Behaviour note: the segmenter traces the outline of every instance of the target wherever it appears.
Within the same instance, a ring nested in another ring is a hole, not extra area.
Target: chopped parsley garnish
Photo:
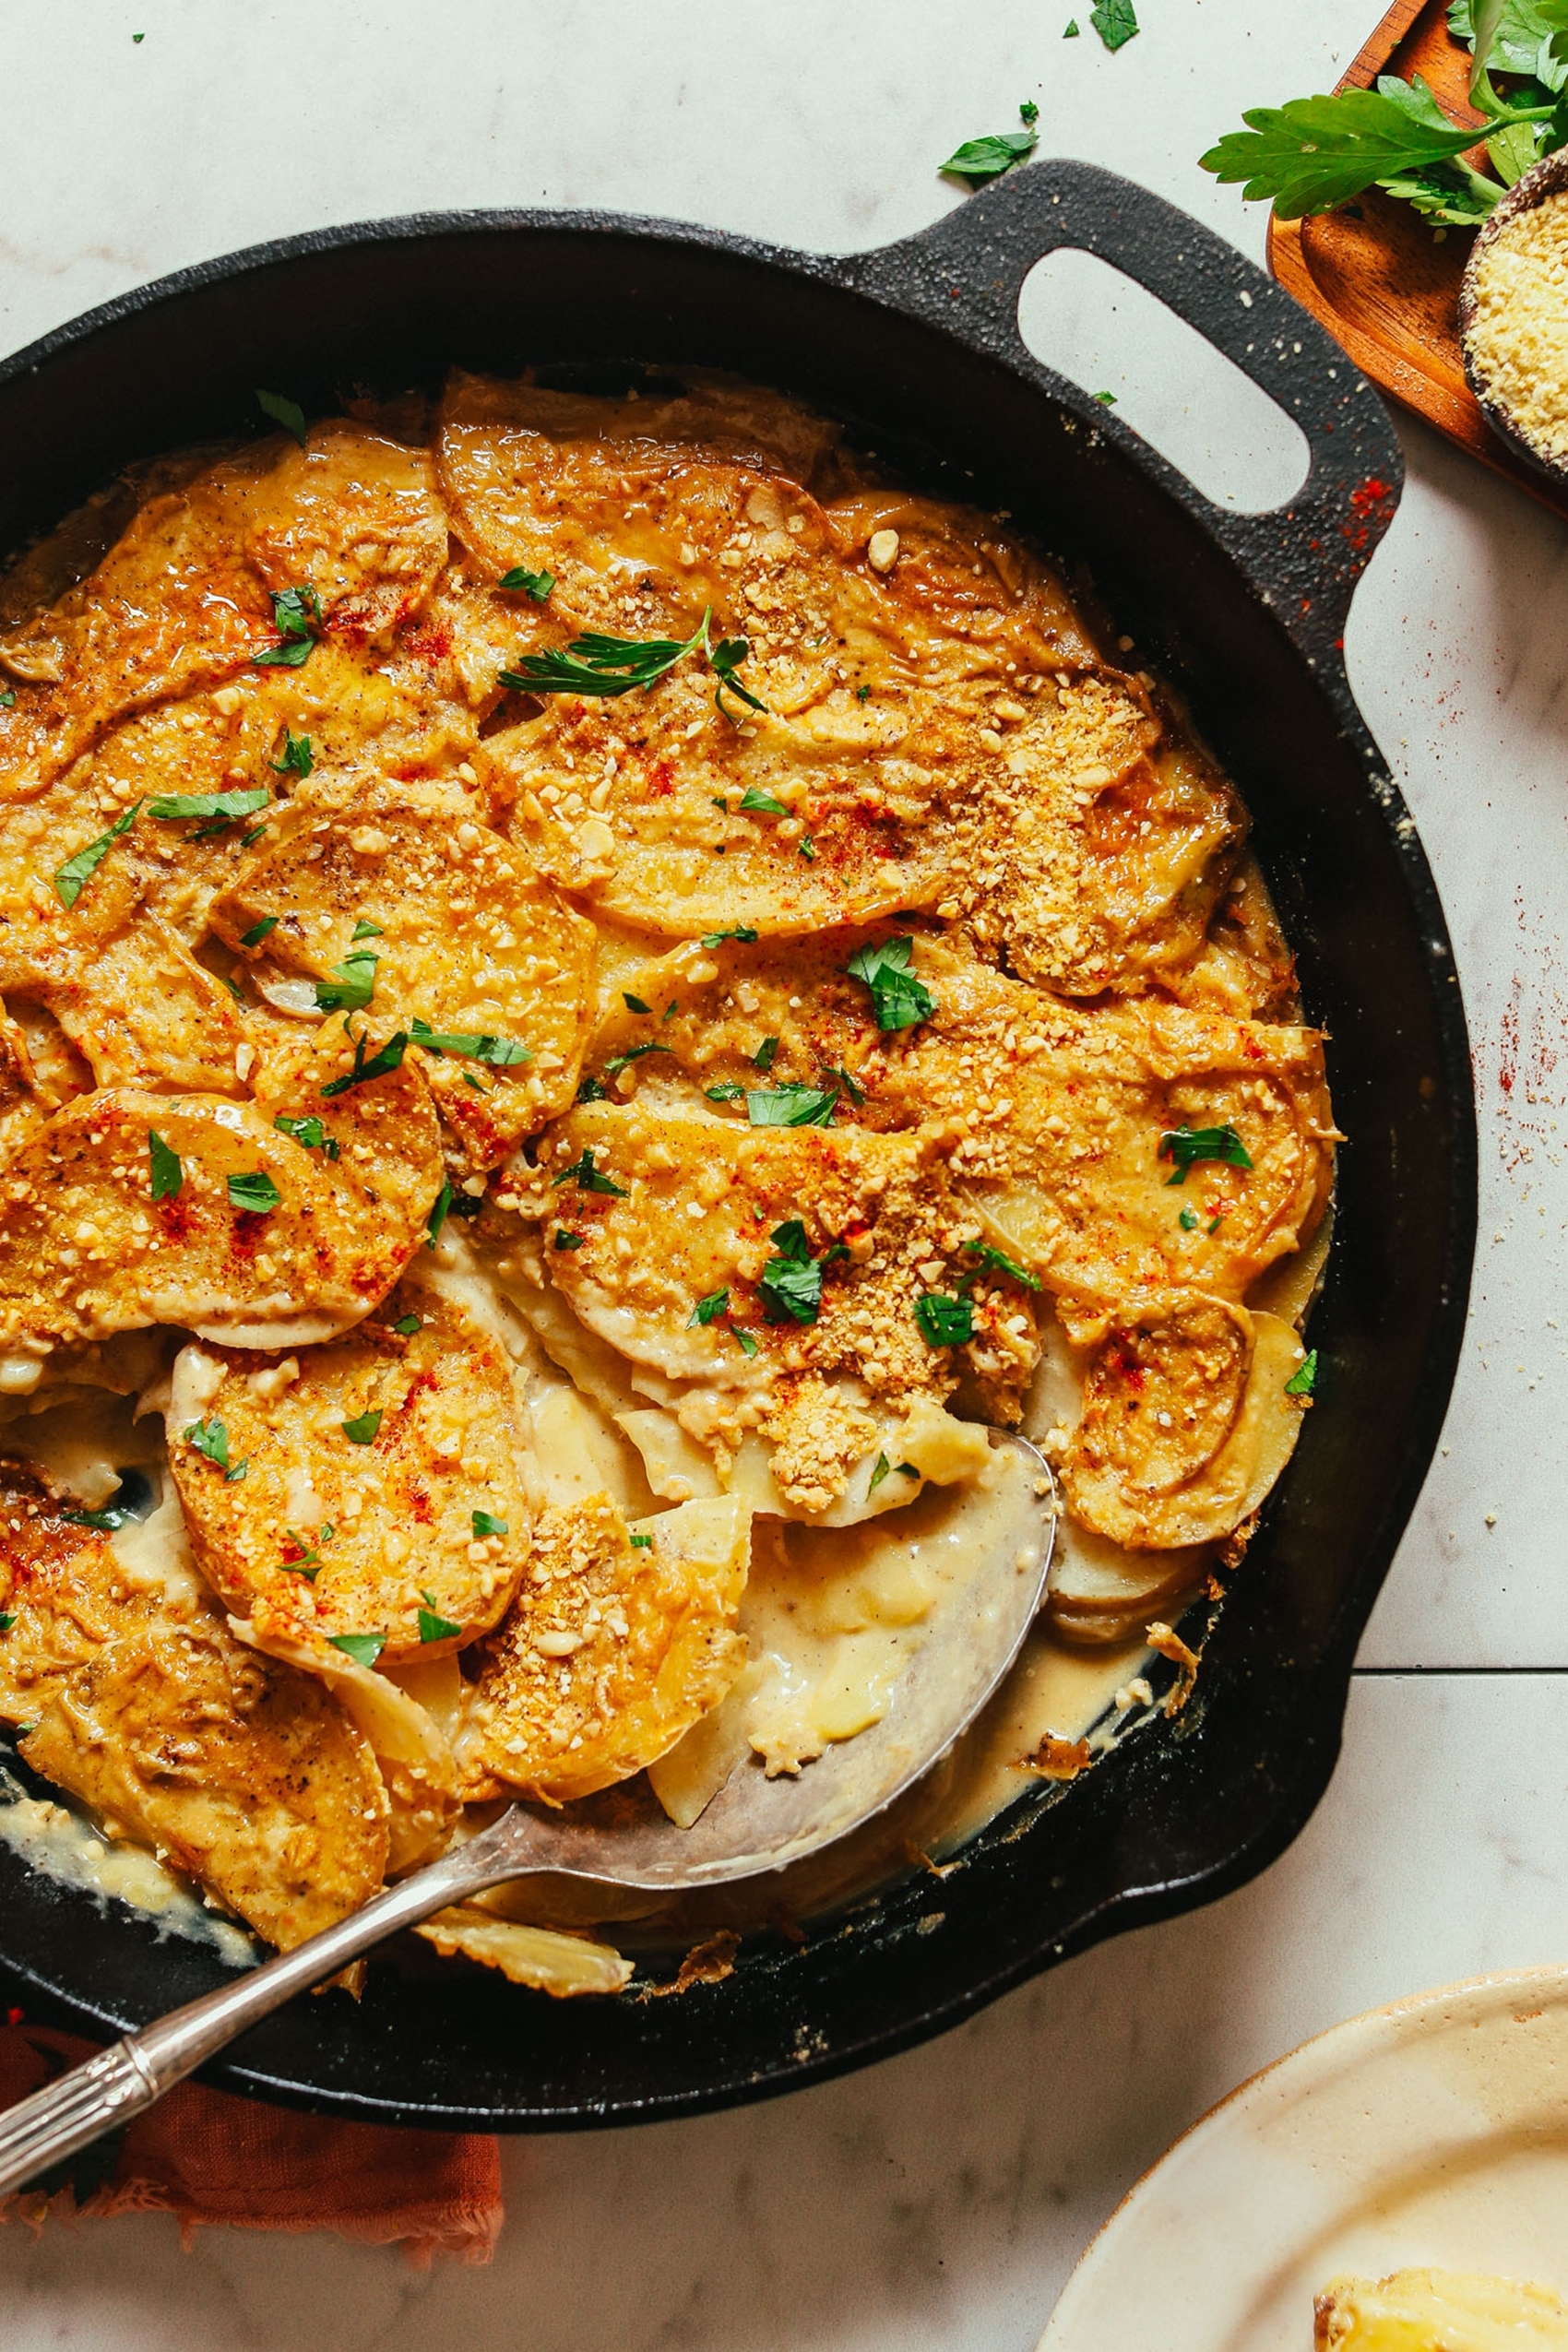
[[[743,1329],[731,1327],[731,1334],[741,1348],[743,1354],[749,1358],[754,1357],[758,1353],[758,1343],[753,1334]]]
[[[799,853],[809,862],[815,862],[815,847],[811,834],[805,834],[798,844]]]
[[[304,1148],[321,1150],[328,1160],[337,1160],[339,1156],[339,1146],[337,1139],[328,1135],[320,1118],[315,1115],[276,1114],[273,1123],[274,1128],[291,1137]]]
[[[1031,1289],[1039,1290],[1042,1287],[1039,1278],[1001,1251],[987,1243],[972,1240],[964,1245],[966,1253],[978,1258],[979,1264],[962,1277],[964,1284],[971,1283],[987,1272],[998,1272]]]
[[[974,1331],[974,1311],[971,1300],[968,1296],[953,1297],[935,1292],[923,1295],[916,1303],[914,1311],[918,1325],[930,1345],[939,1347],[961,1345],[972,1338]]]
[[[422,1606],[418,1612],[418,1628],[422,1645],[459,1636],[463,1630],[462,1624],[446,1619],[436,1610],[433,1596],[429,1591],[421,1590]]]
[[[8,689],[0,694],[0,707],[10,708],[16,707],[17,697],[15,689]]]
[[[308,584],[271,592],[274,624],[282,641],[276,647],[250,657],[255,666],[300,667],[306,661],[315,642],[315,631],[323,622],[320,602],[314,587]]]
[[[1314,1394],[1318,1364],[1318,1350],[1313,1349],[1307,1353],[1299,1368],[1284,1386],[1284,1393],[1289,1396],[1312,1397]]]
[[[780,1039],[777,1036],[768,1036],[763,1039],[752,1060],[753,1066],[765,1075],[771,1070],[780,1044]]]
[[[307,736],[294,737],[286,725],[283,748],[280,758],[268,764],[276,774],[292,773],[303,779],[309,777],[315,767],[311,739]]]
[[[315,991],[317,1007],[323,1012],[363,1010],[373,999],[379,958],[372,952],[362,949],[349,954],[343,961],[330,968],[334,977],[330,981],[315,983]]]
[[[1093,397],[1096,401],[1102,405],[1109,406],[1118,405],[1118,397],[1110,390],[1103,389],[1094,393]]]
[[[483,1197],[457,1193],[449,1181],[445,1182],[434,1203],[427,1224],[426,1241],[432,1248],[437,1243],[447,1218],[472,1218],[480,1216],[483,1206]]]
[[[471,1515],[472,1534],[475,1540],[481,1540],[493,1537],[505,1537],[508,1531],[507,1520],[481,1509],[475,1509]]]
[[[337,1647],[355,1665],[367,1669],[374,1669],[386,1645],[386,1633],[345,1633],[327,1637],[330,1645]]]
[[[1167,1181],[1168,1186],[1182,1184],[1190,1169],[1200,1162],[1218,1161],[1250,1170],[1253,1165],[1234,1126],[1228,1123],[1218,1127],[1192,1130],[1183,1124],[1180,1129],[1161,1133],[1157,1158],[1173,1161],[1175,1171]]]
[[[740,925],[730,929],[717,931],[702,935],[701,943],[704,947],[711,949],[731,939],[742,944],[755,944],[759,934],[754,928]]]
[[[872,691],[870,683],[862,683],[855,689],[856,699],[862,704],[868,701]]]
[[[362,940],[384,935],[384,927],[367,919],[362,918],[356,921],[350,941],[350,945]]]
[[[224,1424],[219,1420],[203,1420],[186,1426],[183,1433],[186,1443],[222,1471],[227,1482],[235,1482],[244,1476],[247,1466],[244,1460],[235,1463],[231,1462],[228,1434]]]
[[[1038,144],[1038,109],[1027,101],[1019,109],[1024,129],[980,137],[963,143],[938,170],[964,179],[973,188],[997,177],[1026,159]]]
[[[721,715],[734,724],[742,724],[725,706],[724,695],[729,692],[754,711],[766,711],[767,706],[742,683],[737,674],[738,667],[749,656],[749,643],[743,636],[721,641],[712,647],[710,658],[711,665],[719,681],[715,693],[715,706]],[[740,804],[743,809],[751,803],[750,790]]]
[[[292,1528],[286,1528],[285,1535],[287,1541],[295,1547],[295,1550],[282,1559],[279,1564],[288,1572],[301,1574],[314,1585],[321,1565],[319,1549],[306,1544],[304,1538]],[[321,1540],[329,1540],[335,1530],[330,1522],[320,1530]]]
[[[242,816],[251,814],[269,804],[269,790],[264,786],[225,792],[165,796],[153,799],[148,805],[149,817],[164,823],[196,819],[209,820],[220,830]]]
[[[826,1090],[794,1084],[776,1088],[748,1090],[747,1097],[748,1120],[753,1126],[802,1126],[810,1124],[828,1126],[839,1094],[837,1087]]]
[[[1098,0],[1098,4],[1090,13],[1090,22],[1110,52],[1114,53],[1137,34],[1140,30],[1133,0]]]
[[[450,1054],[470,1058],[493,1066],[511,1067],[530,1062],[532,1051],[520,1041],[486,1033],[435,1033],[417,1016],[410,1021],[410,1040],[438,1057]]]
[[[576,1096],[576,1101],[579,1104],[587,1104],[608,1099],[607,1091],[600,1080],[590,1074],[580,1080]]]
[[[247,831],[241,837],[240,847],[246,849],[264,837],[267,830],[265,823]]]
[[[157,1132],[149,1129],[148,1134],[151,1187],[151,1196],[154,1201],[177,1196],[183,1185],[183,1165],[178,1156]]]
[[[629,1535],[629,1543],[632,1548],[652,1548],[654,1538],[648,1533]]]
[[[741,811],[786,816],[791,814],[789,806],[768,792],[748,786],[738,805]]]
[[[701,1325],[708,1325],[728,1312],[730,1294],[726,1287],[709,1294],[697,1301],[687,1325],[688,1329]]]
[[[488,1095],[489,1091],[479,1078],[471,1073],[466,1071],[461,1073],[462,1082],[473,1091],[483,1096]]]
[[[373,1408],[357,1417],[343,1421],[340,1425],[343,1432],[350,1442],[357,1445],[368,1445],[374,1441],[384,1418],[384,1408]]]
[[[666,638],[632,640],[589,631],[573,639],[564,650],[557,648],[525,657],[518,670],[502,669],[499,680],[509,688],[542,695],[567,692],[612,699],[641,687],[646,692],[688,654],[702,649],[720,680],[719,695],[728,688],[754,707],[763,707],[738,681],[734,672],[749,649],[745,639],[725,640],[714,647],[709,636],[710,606],[690,637],[683,642]]]
[[[624,1002],[627,1008],[637,1015],[651,1016],[653,1008],[637,995],[627,992],[623,992]]]
[[[717,1102],[738,1100],[745,1097],[746,1091],[744,1087],[734,1081],[720,1081],[704,1090],[706,1099]]]
[[[1189,1206],[1183,1206],[1179,1215],[1179,1225],[1184,1231],[1194,1231],[1200,1221],[1195,1212]]]
[[[12,1628],[16,1621],[14,1613],[9,1611],[0,1611],[0,1633],[8,1633]]]
[[[418,1313],[410,1313],[397,1320],[390,1327],[398,1335],[405,1336],[414,1336],[422,1327],[422,1322]]]
[[[557,1188],[568,1182],[576,1183],[587,1192],[624,1198],[628,1197],[627,1193],[597,1169],[592,1149],[586,1146],[578,1160],[552,1180],[552,1188]]]
[[[219,974],[220,982],[242,1006],[246,1004],[247,1001],[244,992],[237,979],[232,974]]]
[[[241,935],[241,946],[247,948],[258,947],[277,926],[281,918],[276,916],[263,917]]]
[[[58,1515],[64,1522],[102,1532],[113,1532],[136,1522],[136,1513],[123,1506],[110,1505],[99,1510],[64,1509]]]
[[[866,1099],[864,1091],[847,1069],[840,1066],[830,1070],[827,1074],[849,1097],[851,1103],[857,1107],[862,1105]]]
[[[586,1236],[558,1227],[553,1239],[553,1248],[560,1253],[578,1250],[584,1246]]]
[[[547,570],[535,572],[519,565],[511,568],[501,576],[497,584],[500,589],[506,591],[525,591],[535,600],[542,602],[548,600],[555,584],[554,576]]]
[[[243,1212],[260,1215],[269,1213],[280,1205],[282,1196],[272,1178],[264,1171],[229,1175],[226,1181],[228,1195],[232,1206]]]
[[[874,1492],[889,1474],[891,1467],[885,1453],[879,1453],[876,1463],[873,1467],[869,1484],[868,1492]]]
[[[407,1032],[397,1031],[376,1054],[367,1059],[364,1051],[367,1032],[355,1037],[350,1029],[348,1033],[354,1044],[354,1062],[350,1071],[323,1085],[319,1090],[325,1099],[335,1098],[360,1085],[398,1070],[402,1063],[409,1039]]]
[[[1063,38],[1069,39],[1081,37],[1081,30],[1075,18],[1069,19],[1064,30]]]
[[[647,1055],[657,1053],[670,1054],[674,1050],[656,1041],[651,1041],[632,1048],[608,1060],[604,1066],[605,1076],[612,1076],[634,1062]]]
[[[823,1268],[836,1258],[849,1254],[841,1241],[832,1244],[820,1259],[812,1258],[803,1221],[796,1218],[780,1225],[769,1235],[778,1253],[766,1263],[758,1283],[768,1321],[778,1323],[789,1318],[806,1325],[815,1323],[820,1310]]]
[[[265,415],[290,433],[303,448],[306,445],[307,435],[304,415],[300,405],[282,395],[258,388],[255,393],[257,404]]]
[[[83,887],[103,860],[115,841],[129,831],[143,803],[139,799],[109,829],[66,861],[53,877],[53,886],[62,905],[67,909],[74,908]]]
[[[880,1031],[895,1033],[931,1017],[937,1006],[932,993],[914,974],[911,968],[913,939],[897,936],[874,947],[862,947],[850,958],[848,973],[866,985],[871,992],[874,1016]]]

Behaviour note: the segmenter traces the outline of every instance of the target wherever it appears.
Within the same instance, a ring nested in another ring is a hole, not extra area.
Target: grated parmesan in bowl
[[[1478,236],[1463,279],[1460,325],[1467,380],[1493,430],[1537,466],[1557,476],[1568,472],[1568,156],[1556,152],[1527,171],[1500,202]]]

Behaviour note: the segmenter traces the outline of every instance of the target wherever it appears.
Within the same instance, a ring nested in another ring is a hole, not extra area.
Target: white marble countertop
[[[413,2274],[395,2252],[211,2231],[187,2258],[166,2217],[0,2236],[6,2352],[438,2352],[515,2344],[533,2351],[1027,2352],[1082,2246],[1142,2168],[1234,2082],[1321,2027],[1373,2003],[1469,1972],[1562,1958],[1568,1939],[1568,1585],[1556,1523],[1568,1326],[1568,1168],[1558,1118],[1568,1095],[1568,670],[1561,655],[1568,532],[1521,495],[1406,421],[1408,488],[1358,597],[1347,641],[1353,686],[1415,809],[1455,936],[1480,1085],[1482,1208],[1470,1330],[1443,1446],[1366,1638],[1334,1787],[1299,1844],[1260,1881],[1211,1909],[1092,1951],[936,2043],[844,2081],[745,2111],[640,2131],[513,2143],[507,2152],[508,2226],[493,2268]],[[1378,15],[1379,0],[1138,0],[1146,30],[1114,57],[1091,34],[1063,43],[1074,0],[83,0],[26,14],[10,0],[0,184],[0,347],[14,349],[97,302],[186,262],[307,226],[440,206],[603,205],[709,222],[801,245],[850,250],[909,232],[957,200],[932,168],[963,137],[1007,125],[1024,96],[1040,104],[1041,150],[1099,160],[1139,178],[1261,255],[1263,217],[1196,169],[1195,158],[1249,106],[1329,86]],[[1250,408],[1231,385],[1150,353],[1123,362],[1103,316],[1074,328],[1087,381],[1119,389],[1123,414],[1191,469],[1233,467],[1256,445]],[[1061,352],[1071,322],[1036,295],[1026,320]]]

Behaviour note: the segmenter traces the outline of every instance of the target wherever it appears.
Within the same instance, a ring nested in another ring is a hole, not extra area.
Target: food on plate
[[[149,1847],[267,1942],[289,1945],[466,1835],[503,1800],[653,1807],[689,1827],[734,1770],[792,1774],[897,1711],[902,1676],[987,1545],[1005,1477],[1031,1477],[987,1432],[1021,1427],[1055,1467],[1064,1512],[1048,1610],[986,1748],[969,1735],[964,1818],[907,1813],[887,1835],[952,1840],[1064,1754],[1084,1769],[1154,1700],[1151,1651],[1194,1669],[1174,1619],[1236,1562],[1311,1405],[1316,1361],[1300,1336],[1326,1248],[1336,1135],[1324,1064],[1231,785],[1170,692],[1007,521],[907,489],[804,408],[701,372],[618,398],[456,374],[443,394],[160,468],[106,550],[71,526],[11,577],[0,661],[0,1708],[25,1765],[85,1808],[99,1838]],[[632,1963],[583,1931],[620,1914],[560,1890],[488,1896],[427,1923],[429,1943],[556,1995],[617,1992]]]
[[[1563,163],[1550,160],[1532,168],[1494,210],[1476,241],[1466,270],[1460,303],[1460,327],[1467,375],[1490,422],[1538,465],[1560,473],[1568,466],[1568,179]]]
[[[1375,2282],[1349,2277],[1336,2279],[1315,2301],[1313,2343],[1319,2352],[1530,2352],[1568,2346],[1568,2307],[1550,2287],[1471,2274],[1431,2269],[1405,2269]]]

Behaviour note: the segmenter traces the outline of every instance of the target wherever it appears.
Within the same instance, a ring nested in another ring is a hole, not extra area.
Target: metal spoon
[[[671,1891],[706,1886],[783,1869],[852,1832],[889,1805],[932,1765],[971,1723],[1012,1665],[1041,1599],[1055,1533],[1055,1497],[1044,1458],[1022,1438],[992,1432],[998,1488],[992,1541],[961,1586],[937,1606],[880,1722],[828,1750],[797,1776],[767,1779],[758,1763],[739,1765],[691,1828],[678,1828],[651,1804],[628,1820],[625,1800],[551,1811],[519,1800],[490,1826],[320,1934],[110,2047],[0,2116],[0,2197],[142,2109],[297,1992],[320,1985],[394,1931],[418,1924],[450,1904],[540,1871],[631,1889]]]

